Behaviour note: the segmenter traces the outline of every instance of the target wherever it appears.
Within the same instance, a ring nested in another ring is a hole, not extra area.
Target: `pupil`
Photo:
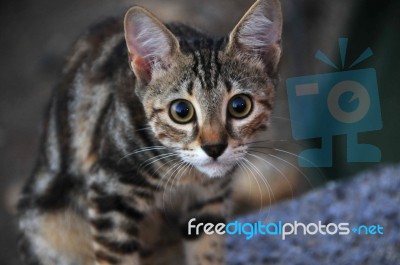
[[[232,102],[232,107],[236,112],[241,113],[245,111],[247,106],[246,102],[243,98],[239,97],[235,98]]]
[[[189,111],[189,107],[188,104],[184,102],[181,102],[176,105],[175,110],[176,113],[179,117],[184,118],[188,115],[190,110]]]

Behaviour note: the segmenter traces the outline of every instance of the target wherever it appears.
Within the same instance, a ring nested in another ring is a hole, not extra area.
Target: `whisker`
[[[256,78],[263,78],[263,79],[266,77],[262,76],[257,75],[253,76],[249,76],[238,80],[234,80],[235,82],[239,82],[247,79]]]
[[[253,144],[266,143],[283,142],[292,144],[297,145],[301,147],[306,148],[307,146],[296,141],[285,139],[267,139],[265,140],[260,140],[246,143],[246,145],[251,145]]]
[[[323,177],[326,182],[327,180],[327,178],[320,168],[316,166],[313,162],[303,157],[288,151],[276,148],[268,147],[252,146],[254,147],[249,147],[249,150],[256,148],[263,149],[267,149],[276,151],[290,155],[304,160],[308,162],[309,163],[314,166],[314,168],[318,171],[319,175]],[[254,149],[253,151],[255,151]]]
[[[172,181],[172,185],[171,187],[175,187],[175,180],[178,180],[179,181],[182,177],[184,173],[190,165],[188,162],[186,162],[183,164],[183,168],[180,169],[181,172],[180,175],[177,175],[177,174],[173,177]],[[170,194],[169,198],[171,203],[172,197],[172,193],[171,191],[170,193]],[[171,189],[172,192],[172,188]]]
[[[169,185],[170,180],[173,175],[180,167],[186,163],[187,162],[183,161],[179,160],[179,162],[177,162],[171,167],[170,168],[166,173],[167,174],[172,170],[173,170],[169,175],[167,179],[167,181],[164,188],[162,197],[163,205],[164,211],[165,209],[165,198],[166,192],[168,189],[169,188],[172,193],[172,187],[170,183]]]
[[[159,183],[159,186],[163,185],[163,193],[162,198],[164,198],[164,196],[166,189],[167,189],[170,175],[166,178],[165,177],[171,170],[181,163],[182,163],[179,158],[176,158],[169,161],[168,164],[172,162],[173,162],[172,166],[169,166],[169,169],[165,172],[163,177],[161,177],[161,179]],[[164,199],[163,200],[164,202]]]
[[[273,200],[275,200],[274,193],[273,195],[273,190],[271,186],[268,181],[262,173],[249,159],[245,158],[245,159],[249,165],[251,165],[259,176],[261,177],[261,179],[265,185],[266,185],[269,192],[271,192],[272,196],[273,196]],[[272,198],[268,198],[270,199],[270,203],[272,202],[271,199]]]
[[[246,158],[245,157],[245,162],[246,160],[248,164],[253,167],[256,172],[260,177],[264,184],[267,188],[268,192],[269,205],[267,206],[270,206],[272,204],[272,200],[276,201],[275,196],[273,190],[271,186],[268,181],[269,180],[266,180],[264,176],[260,171],[251,161]],[[270,207],[269,208],[268,213],[268,215],[269,217]],[[260,207],[259,211],[260,213],[262,209]],[[272,199],[271,197],[272,194]]]
[[[289,186],[291,193],[292,199],[294,196],[294,194],[293,189],[291,183],[288,179],[283,173],[280,169],[275,166],[269,161],[259,156],[254,154],[249,153],[247,154],[258,159],[266,163],[277,171],[286,181],[289,185]],[[275,201],[275,198],[274,199]]]
[[[167,172],[168,174],[171,170],[173,171],[169,174],[168,179],[166,183],[166,188],[170,187],[169,188],[171,189],[173,188],[172,185],[171,180],[172,182],[174,174],[180,169],[178,168],[180,168],[187,162],[183,161],[180,160],[179,162],[170,168]]]
[[[178,156],[177,154],[173,153],[167,153],[165,154],[161,154],[150,158],[146,160],[139,165],[139,169],[143,168],[143,169],[154,163],[163,159],[168,158],[174,156]],[[144,165],[142,164],[147,163]],[[145,162],[149,161],[148,162],[148,163]],[[153,160],[155,161],[150,161]]]
[[[252,150],[254,151],[251,152],[255,152],[270,156],[275,158],[289,165],[297,170],[307,181],[309,185],[313,188],[314,188],[313,185],[307,175],[301,170],[299,168],[288,161],[280,157],[276,156],[272,154],[267,153],[259,151]]]
[[[168,181],[165,178],[166,174],[171,170],[171,167],[175,166],[180,160],[180,158],[172,158],[171,160],[167,161],[157,168],[154,174],[163,167],[169,164],[173,163],[173,165],[171,166],[169,166],[169,170],[168,170],[163,174],[165,175],[161,177],[159,183],[157,187],[159,188],[161,185],[166,183]]]
[[[174,179],[173,177],[172,186],[173,187],[176,185],[174,184],[176,179],[178,179],[179,182],[179,180],[183,175],[187,169],[190,165],[191,164],[185,161],[183,162],[185,162],[182,169],[181,170],[179,177],[178,176],[177,174],[175,177]]]
[[[269,116],[273,119],[278,119],[286,121],[291,123],[292,124],[299,125],[303,125],[303,123],[301,121],[295,120],[292,119],[287,117],[277,116],[273,114],[272,114]]]
[[[246,171],[247,171],[246,168],[243,167],[241,163],[240,162],[239,164],[240,160],[237,160],[236,163],[240,168],[243,172],[245,174],[247,174]],[[248,184],[249,182],[248,186],[250,190],[250,194],[252,194],[252,184],[251,186],[249,181]],[[247,175],[245,176],[249,177]]]
[[[119,162],[124,159],[132,155],[143,152],[155,150],[159,150],[168,149],[164,146],[153,146],[149,147],[145,147],[139,148],[132,152],[125,155],[119,159]]]
[[[164,159],[165,159],[178,156],[177,154],[173,153],[166,153],[168,154],[157,155],[158,158],[153,161],[150,162],[143,166],[143,169],[149,166],[154,163],[159,162]],[[174,159],[172,159],[163,163],[155,169],[151,176],[152,177],[163,167],[172,162],[176,160],[178,160],[178,158]],[[157,185],[157,189],[158,188],[161,186],[163,179],[162,177],[161,177]],[[156,158],[155,156],[154,158],[147,159],[150,160]],[[138,167],[141,168],[141,167],[142,166]],[[160,157],[161,156],[163,157]]]
[[[271,118],[284,120],[288,121],[292,121],[290,118],[281,116],[276,116],[276,115],[272,113],[270,116]]]
[[[259,191],[260,197],[260,204],[259,211],[260,209],[260,212],[263,207],[263,196],[261,187],[256,177],[251,169],[252,168],[249,168],[245,162],[246,162],[245,158],[241,158],[239,162],[240,163],[241,163],[243,167],[247,169],[248,172],[250,172],[250,174],[246,176],[252,177],[255,181],[257,185]]]

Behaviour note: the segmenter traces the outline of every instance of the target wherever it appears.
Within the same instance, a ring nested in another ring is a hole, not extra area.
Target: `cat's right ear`
[[[142,82],[147,83],[151,81],[154,71],[161,68],[165,69],[173,56],[179,49],[179,42],[171,32],[153,15],[148,11],[140,7],[132,7],[125,15],[124,25],[126,42],[128,49],[131,67],[135,74]]]
[[[282,19],[280,0],[257,0],[242,18],[230,34],[228,48],[231,52],[239,54],[247,58],[252,58],[261,59],[271,73],[276,72],[278,64],[280,59],[281,49]]]

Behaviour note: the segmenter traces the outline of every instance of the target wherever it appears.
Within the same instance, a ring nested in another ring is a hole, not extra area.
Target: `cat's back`
[[[106,122],[107,114],[122,90],[133,89],[135,78],[129,67],[127,50],[125,42],[122,19],[110,18],[94,26],[76,42],[67,60],[62,81],[55,91],[58,108],[57,114],[59,119],[65,119],[68,124],[68,128],[62,128],[61,132],[70,130],[68,142],[75,164],[70,164],[78,171],[88,169],[94,161],[92,156],[96,143],[96,138]],[[68,102],[66,106],[62,106],[61,102]]]
[[[91,71],[84,74],[92,74],[91,78],[95,78],[106,65],[110,56],[125,56],[126,60],[127,53],[124,44],[124,40],[123,23],[122,19],[114,18],[108,18],[92,26],[87,32],[80,36],[73,46],[65,64],[64,71],[63,71],[65,75],[76,75],[78,71],[90,70]],[[119,49],[119,55],[118,53],[117,48]]]

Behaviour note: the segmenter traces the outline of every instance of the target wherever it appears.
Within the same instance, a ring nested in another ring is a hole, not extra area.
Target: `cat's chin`
[[[227,176],[226,175],[233,170],[233,166],[231,165],[227,165],[219,163],[213,163],[211,164],[199,166],[195,166],[197,170],[211,178],[215,178]]]

